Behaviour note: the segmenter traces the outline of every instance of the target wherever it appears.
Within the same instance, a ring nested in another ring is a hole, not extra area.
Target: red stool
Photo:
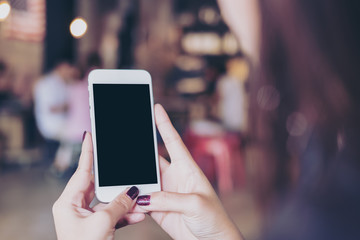
[[[219,192],[223,194],[230,192],[234,190],[234,183],[235,175],[240,184],[245,184],[245,170],[240,151],[240,139],[236,134],[227,133],[217,136],[200,136],[189,130],[184,137],[184,141],[195,160],[213,185],[218,188]],[[238,164],[233,164],[235,160]]]

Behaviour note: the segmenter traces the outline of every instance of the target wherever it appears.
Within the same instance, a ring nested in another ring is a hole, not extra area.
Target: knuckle
[[[180,141],[181,140],[179,135],[174,133],[175,134],[168,135],[163,137],[164,143],[165,141],[168,145],[175,144],[179,143]]]
[[[123,209],[127,211],[130,209],[130,204],[131,204],[129,200],[128,200],[126,196],[125,196],[122,195],[114,199],[114,204],[118,207]]]
[[[167,192],[160,192],[158,193],[159,197],[160,197],[165,200],[169,198],[169,193]]]
[[[92,158],[93,154],[93,150],[85,149],[87,150],[82,150],[80,156],[80,158]]]
[[[201,209],[205,207],[206,206],[206,202],[204,198],[204,197],[200,196],[202,195],[196,194],[192,194],[189,199],[190,203],[194,208],[195,209]]]
[[[172,194],[168,192],[160,192],[160,204],[163,203],[165,203],[172,202],[173,198],[174,198]]]
[[[162,136],[165,138],[164,141],[166,140],[170,141],[170,142],[179,140],[180,138],[180,137],[175,129],[172,125],[169,119],[161,121],[157,124],[160,131],[166,132],[166,135]]]

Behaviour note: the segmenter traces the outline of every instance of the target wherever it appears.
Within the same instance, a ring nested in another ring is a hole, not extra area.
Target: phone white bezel
[[[95,117],[93,91],[93,84],[145,84],[149,85],[150,93],[151,110],[154,141],[155,158],[156,164],[157,180],[157,184],[146,184],[136,185],[139,189],[141,195],[148,194],[152,192],[161,191],[161,187],[159,167],[158,153],[155,122],[154,115],[154,109],[153,94],[151,76],[146,70],[112,70],[98,69],[90,72],[88,79],[89,100],[91,123],[93,148],[94,164],[95,186],[95,192],[97,199],[101,202],[110,202],[120,193],[125,189],[134,185],[111,186],[101,187],[100,188],[99,183],[98,164],[97,155]]]

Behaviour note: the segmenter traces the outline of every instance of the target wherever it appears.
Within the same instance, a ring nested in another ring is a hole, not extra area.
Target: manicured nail
[[[82,138],[82,143],[84,141],[87,131],[84,131]]]
[[[146,206],[150,205],[150,200],[151,196],[149,195],[141,195],[143,196],[139,196],[137,199],[136,203],[141,206]]]
[[[127,192],[127,195],[133,200],[137,197],[139,193],[139,189],[135,186],[131,187]]]

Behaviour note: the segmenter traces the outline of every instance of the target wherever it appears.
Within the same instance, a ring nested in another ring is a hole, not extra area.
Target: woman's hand
[[[223,208],[215,192],[205,176],[194,161],[178,134],[172,125],[165,111],[161,105],[157,104],[155,107],[155,112],[156,124],[171,158],[171,164],[160,156],[160,165],[162,185],[163,191],[154,193],[150,195],[139,196],[137,202],[137,209],[141,208],[142,210],[149,211],[152,218],[174,239],[242,239],[241,235],[235,225],[230,219]]]
[[[78,239],[92,239],[96,240],[103,239],[113,239],[115,230],[124,225],[136,223],[142,221],[146,216],[142,213],[129,213],[133,208],[137,196],[139,191],[135,186],[117,196],[113,201],[108,204],[104,204],[100,203],[92,208],[88,207],[94,196],[94,180],[92,172],[93,153],[92,148],[91,135],[86,133],[83,143],[81,156],[79,162],[78,168],[68,183],[62,194],[53,206],[53,213],[57,236],[59,240]]]

